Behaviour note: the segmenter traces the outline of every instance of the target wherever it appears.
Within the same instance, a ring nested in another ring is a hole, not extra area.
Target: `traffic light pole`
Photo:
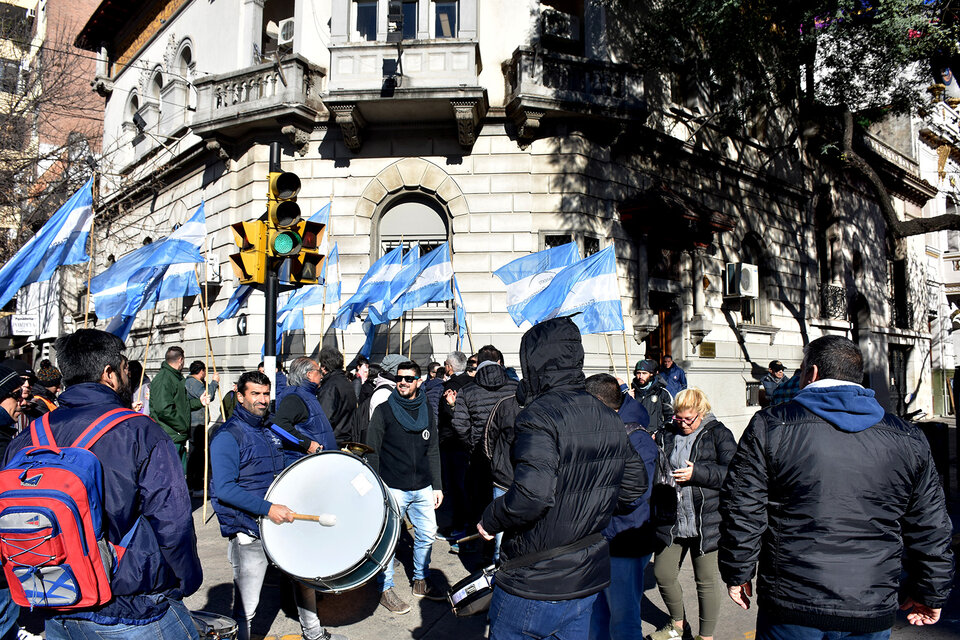
[[[268,256],[268,263],[265,272],[264,286],[265,300],[265,317],[264,370],[271,382],[271,397],[276,398],[276,345],[278,278],[276,271]],[[281,147],[279,142],[270,142],[269,169],[271,173],[281,171]]]
[[[276,272],[272,269],[268,268],[265,275],[265,321],[264,354],[264,371],[270,380],[271,386],[271,396],[276,399],[276,347],[278,278]]]

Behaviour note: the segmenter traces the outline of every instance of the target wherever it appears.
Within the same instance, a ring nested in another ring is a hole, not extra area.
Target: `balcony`
[[[219,142],[234,140],[260,130],[280,128],[303,151],[315,123],[327,119],[329,114],[321,97],[325,90],[326,71],[294,53],[277,62],[270,62],[224,74],[205,77],[195,82],[197,93],[197,112],[193,120],[192,130],[201,137]]]
[[[634,65],[612,63],[559,53],[551,53],[520,46],[510,60],[502,64],[507,86],[506,112],[516,122],[519,138],[528,141],[533,139],[542,119],[553,115],[598,117],[628,120],[646,117],[647,109],[645,99],[642,71]]]
[[[486,92],[479,84],[478,77],[482,68],[478,45],[474,40],[455,39],[405,41],[401,46],[380,42],[349,42],[331,46],[331,68],[327,103],[342,131],[345,144],[355,152],[362,147],[364,131],[369,125],[402,123],[447,122],[456,126],[460,144],[468,148],[472,146],[488,107]]]

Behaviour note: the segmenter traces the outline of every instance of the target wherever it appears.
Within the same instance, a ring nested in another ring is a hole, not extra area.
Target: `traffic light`
[[[299,229],[301,222],[300,208],[296,201],[296,197],[301,187],[301,180],[295,173],[275,171],[269,174],[267,213],[267,223],[270,229],[266,247],[267,255],[275,257],[287,257],[297,255],[302,248],[302,239]]]
[[[398,43],[402,41],[403,37],[403,5],[402,0],[388,0],[387,29],[386,41],[389,43]]]
[[[231,225],[235,242],[240,249],[239,253],[231,254],[230,260],[241,284],[265,283],[266,267],[266,248],[268,233],[267,224],[261,220],[251,222],[239,222]]]
[[[295,284],[305,285],[318,283],[325,255],[320,254],[320,250],[326,230],[324,224],[310,221],[302,221],[298,224],[296,232],[301,239],[301,247],[299,253],[289,258],[286,273],[281,272],[281,278]]]

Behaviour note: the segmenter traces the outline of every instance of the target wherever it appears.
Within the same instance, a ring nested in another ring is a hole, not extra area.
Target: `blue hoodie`
[[[884,410],[874,397],[874,391],[854,384],[843,384],[838,386],[808,387],[802,389],[793,399],[813,413],[839,429],[851,433],[863,431],[880,422],[885,414]]]
[[[625,394],[619,412],[621,418],[625,424],[634,423],[638,423],[646,430],[649,426],[650,420],[648,411],[641,403],[629,395]]]

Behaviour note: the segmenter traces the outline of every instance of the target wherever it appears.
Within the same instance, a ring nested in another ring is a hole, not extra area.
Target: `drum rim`
[[[277,568],[297,580],[323,584],[325,581],[336,580],[351,573],[368,561],[370,551],[377,548],[381,543],[386,532],[388,518],[385,517],[374,543],[361,558],[361,559],[347,569],[337,574],[320,577],[302,576],[289,571],[279,566],[273,557],[267,545],[262,545],[268,560]],[[348,451],[340,450],[322,450],[313,454],[309,454],[299,459],[284,469],[273,481],[268,488],[265,497],[270,495],[271,490],[292,468],[306,459],[325,454],[341,454],[355,459],[367,467],[379,481],[379,485],[384,491],[384,495],[387,499],[386,510],[395,508],[389,489],[379,476],[364,459]],[[268,520],[268,516],[260,516],[258,524],[262,533],[264,520]],[[394,511],[399,515],[399,510]]]

